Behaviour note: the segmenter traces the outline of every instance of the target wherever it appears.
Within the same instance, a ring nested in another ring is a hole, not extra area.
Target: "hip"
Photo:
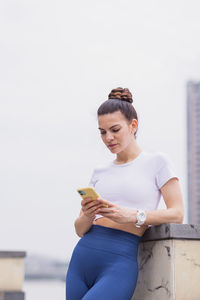
[[[132,260],[137,260],[138,250],[139,244],[141,237],[137,235],[118,229],[109,227],[105,227],[100,225],[95,225],[93,224],[88,232],[83,235],[77,244],[77,247],[82,247],[86,248],[95,249],[98,251],[106,253],[110,253],[122,256],[128,258]]]

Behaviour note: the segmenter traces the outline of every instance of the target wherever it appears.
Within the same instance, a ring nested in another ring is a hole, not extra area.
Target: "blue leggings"
[[[138,260],[137,262],[138,247],[141,237],[137,235],[117,229],[98,225],[92,225],[89,231],[82,236],[74,248],[69,264],[66,276],[66,300],[130,300],[134,292],[136,286],[138,274]]]

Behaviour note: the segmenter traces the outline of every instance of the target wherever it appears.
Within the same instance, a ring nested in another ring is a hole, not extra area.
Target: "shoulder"
[[[160,151],[156,152],[155,157],[155,158],[157,162],[157,166],[161,168],[162,167],[167,164],[172,164],[172,161],[168,153],[163,152]]]
[[[93,168],[93,174],[99,174],[101,173],[109,170],[112,164],[113,163],[107,162],[103,163],[99,163],[96,167]]]
[[[168,153],[161,151],[153,151],[151,152],[146,152],[146,158],[150,165],[150,166],[155,168],[155,172],[157,169],[157,171],[161,168],[166,165],[173,165],[172,161]]]
[[[153,151],[155,152],[151,152],[152,158],[153,156],[155,160],[163,162],[162,161],[169,159],[169,154],[165,153],[167,152],[159,151]]]
[[[90,185],[95,186],[96,182],[98,182],[102,175],[109,170],[109,165],[111,164],[98,164],[94,169],[93,167],[91,178],[89,184]]]

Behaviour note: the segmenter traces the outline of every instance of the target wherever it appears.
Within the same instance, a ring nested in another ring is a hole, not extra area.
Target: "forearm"
[[[91,227],[93,223],[93,219],[95,218],[90,218],[88,217],[84,214],[83,214],[77,218],[74,223],[75,229],[76,232],[79,237],[82,237]]]
[[[184,214],[182,210],[173,208],[169,208],[165,209],[151,210],[146,210],[146,220],[144,224],[145,225],[159,225],[165,223],[183,223]]]

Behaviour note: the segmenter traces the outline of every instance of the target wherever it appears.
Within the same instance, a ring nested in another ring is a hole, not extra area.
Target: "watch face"
[[[139,218],[139,220],[144,221],[146,216],[145,217],[145,213],[144,212],[140,212],[138,216]]]

